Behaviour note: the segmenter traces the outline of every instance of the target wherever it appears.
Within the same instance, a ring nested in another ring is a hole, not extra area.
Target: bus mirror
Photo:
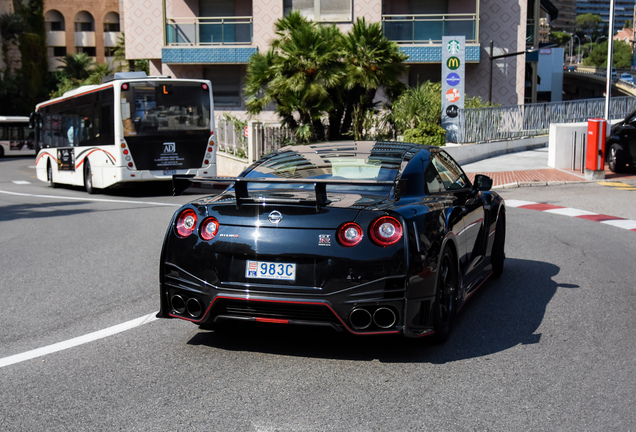
[[[42,128],[43,124],[42,118],[39,112],[32,112],[30,115],[28,125],[30,129]]]

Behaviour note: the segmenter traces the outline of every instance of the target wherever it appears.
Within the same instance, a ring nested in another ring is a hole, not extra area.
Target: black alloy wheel
[[[626,162],[623,149],[619,144],[615,143],[610,146],[608,159],[608,163],[609,167],[612,172],[619,173],[625,171]]]
[[[435,333],[433,337],[434,342],[441,343],[445,341],[450,334],[456,310],[456,302],[458,278],[454,255],[450,249],[446,247],[443,252],[440,262],[437,278],[437,286],[435,298],[435,303],[433,312],[434,328]]]

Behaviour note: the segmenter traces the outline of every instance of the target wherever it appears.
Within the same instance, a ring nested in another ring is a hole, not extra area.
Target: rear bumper
[[[163,267],[168,271],[162,272],[160,317],[181,319],[202,325],[227,321],[241,321],[330,327],[338,331],[347,331],[356,335],[402,334],[413,337],[422,336],[431,332],[424,321],[421,326],[404,325],[416,319],[422,320],[421,314],[428,315],[428,302],[414,302],[406,300],[406,285],[404,276],[387,277],[328,294],[301,292],[285,287],[277,292],[251,291],[249,286],[229,289],[208,284],[168,264]]]

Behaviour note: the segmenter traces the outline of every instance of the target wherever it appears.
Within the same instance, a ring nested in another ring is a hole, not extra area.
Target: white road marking
[[[570,208],[561,208],[559,209],[555,209],[545,210],[545,213],[551,213],[561,215],[576,217],[580,216],[584,216],[597,215],[597,213],[576,209]]]
[[[601,221],[601,223],[629,230],[636,230],[636,221],[632,220],[608,220],[606,221]]]
[[[136,204],[143,204],[161,206],[174,206],[179,207],[183,204],[171,203],[166,203],[146,201],[121,200],[117,199],[90,198],[88,197],[70,197],[66,196],[46,195],[32,194],[13,192],[8,191],[0,190],[0,194],[1,193],[9,195],[42,198],[57,199],[77,201],[109,202],[113,203]]]
[[[157,312],[155,312],[145,316],[104,329],[65,341],[11,356],[0,359],[0,368],[29,360],[64,350],[120,333],[157,320],[156,316]]]
[[[26,185],[31,184],[31,182],[22,180],[16,180],[11,182],[17,185]]]
[[[505,201],[505,205],[511,207],[520,207],[526,205],[536,204],[535,202],[525,201],[521,200],[507,199]]]

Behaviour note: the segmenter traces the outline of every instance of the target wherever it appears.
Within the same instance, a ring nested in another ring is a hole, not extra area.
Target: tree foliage
[[[324,140],[328,137],[333,140],[350,134],[357,139],[363,138],[368,113],[375,109],[374,100],[377,90],[382,87],[389,88],[399,85],[398,79],[405,69],[403,62],[406,58],[395,44],[384,37],[379,24],[369,24],[363,19],[357,19],[349,33],[344,34],[334,25],[319,25],[305,18],[296,11],[275,23],[276,37],[267,53],[253,55],[248,65],[245,91],[248,113],[258,114],[272,104],[282,123],[292,129],[304,141]]]
[[[441,83],[433,83],[428,81],[406,90],[395,100],[392,106],[392,116],[396,129],[402,133],[405,141],[422,144],[443,145],[445,141],[445,130],[440,126],[442,105],[441,100]]]
[[[15,13],[5,14],[0,18],[0,35],[2,39],[2,52],[5,63],[4,69],[0,71],[0,114],[11,115],[29,115],[36,103],[45,99],[51,84],[49,77],[46,52],[44,19],[43,12],[43,0],[26,0],[14,3]],[[19,61],[12,64],[7,63],[9,50],[14,54],[19,52]]]
[[[57,89],[51,92],[50,97],[57,97],[62,95],[68,91],[83,85],[91,85],[100,84],[105,76],[110,75],[116,71],[106,63],[95,63],[94,60],[85,53],[67,54],[61,61],[62,65],[56,73],[57,81]]]
[[[601,16],[589,13],[578,15],[575,19],[575,23],[576,29],[583,32],[588,35],[589,35],[599,30],[603,21]]]
[[[613,44],[612,66],[616,68],[629,68],[632,60],[632,53],[631,46],[623,41],[615,40]],[[608,41],[605,41],[599,44],[595,44],[593,49],[588,56],[583,60],[583,64],[587,66],[603,67],[607,67]]]

